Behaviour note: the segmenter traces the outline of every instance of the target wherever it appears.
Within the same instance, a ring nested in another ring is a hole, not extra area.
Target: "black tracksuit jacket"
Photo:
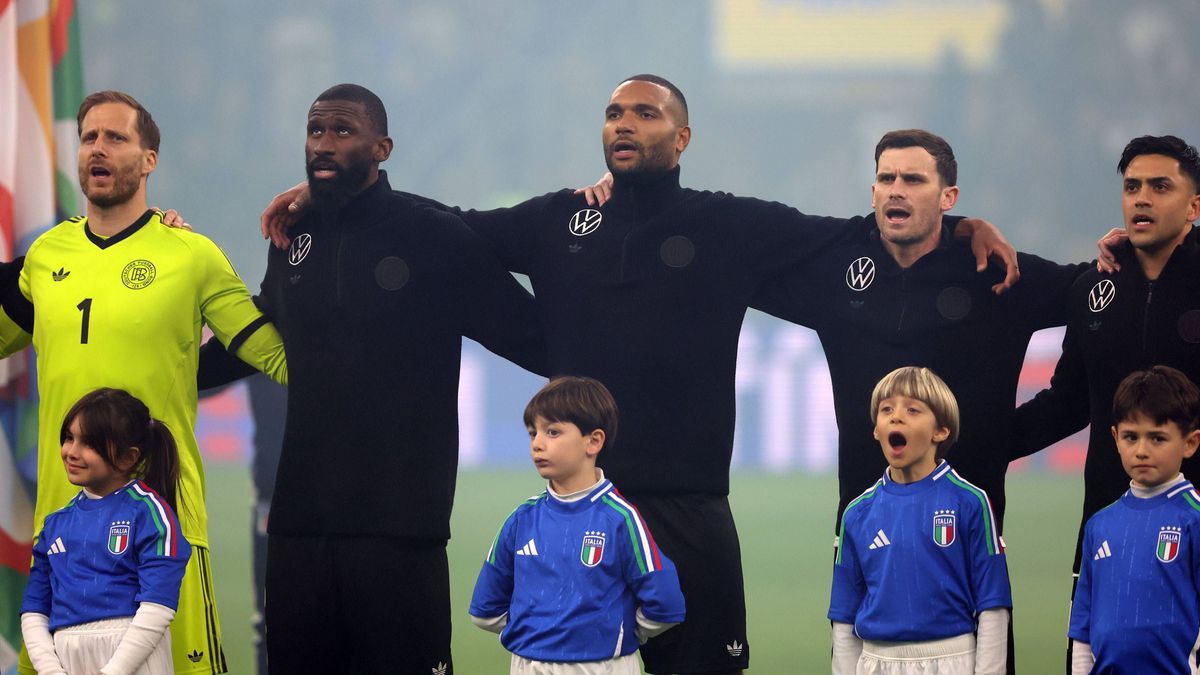
[[[544,342],[533,300],[460,219],[391,189],[383,171],[378,181],[333,215],[311,210],[290,230],[293,246],[285,252],[271,246],[258,303],[282,335],[287,352],[289,376],[288,414],[269,525],[270,534],[301,535],[383,536],[447,540],[458,458],[457,396],[462,335],[476,340],[488,349],[534,372],[544,372]],[[201,352],[200,381],[202,388],[247,373],[239,361],[210,341]]]
[[[1079,532],[1081,546],[1084,523],[1096,512],[1115,501],[1129,488],[1129,476],[1125,473],[1111,433],[1113,396],[1120,382],[1131,372],[1157,365],[1168,365],[1185,373],[1193,382],[1200,383],[1200,236],[1194,228],[1171,255],[1157,280],[1150,281],[1145,276],[1132,248],[1127,245],[1117,252],[1121,270],[1107,275],[1092,269],[1078,279],[1069,292],[1069,318],[1061,356],[1049,387],[1018,409],[1013,459],[1035,452],[1091,425],[1084,474],[1084,506]],[[1183,473],[1194,483],[1200,482],[1200,456],[1183,461]],[[1079,569],[1080,552],[1077,546],[1075,570]]]
[[[873,217],[846,220],[805,215],[783,204],[680,187],[678,166],[670,172],[616,179],[613,198],[599,209],[589,209],[583,198],[565,190],[538,197],[507,209],[459,212],[469,225],[491,243],[506,267],[530,277],[546,334],[550,372],[594,377],[611,389],[621,414],[615,442],[604,446],[597,463],[623,492],[631,494],[727,494],[734,432],[735,402],[734,377],[739,333],[746,310],[765,280],[797,265],[810,263],[834,242],[873,226]]]
[[[1022,279],[1001,297],[990,290],[1004,275],[998,268],[979,273],[968,244],[954,240],[950,227],[943,227],[939,246],[906,269],[900,267],[883,246],[876,228],[834,246],[814,262],[774,281],[757,306],[775,315],[816,330],[828,360],[839,432],[839,492],[838,523],[844,507],[877,480],[887,465],[879,442],[872,437],[876,418],[869,404],[874,385],[887,373],[902,366],[925,366],[937,373],[955,394],[960,410],[961,429],[958,441],[948,449],[947,459],[963,477],[986,491],[1002,524],[1005,507],[1005,478],[1010,452],[1010,432],[1018,380],[1030,337],[1037,330],[1066,323],[1066,292],[1085,266],[1062,266],[1029,254],[1017,254]]]

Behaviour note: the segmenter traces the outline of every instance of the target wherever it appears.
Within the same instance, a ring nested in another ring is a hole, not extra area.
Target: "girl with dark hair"
[[[31,658],[39,675],[98,671],[104,675],[159,675],[173,672],[168,629],[178,604],[180,584],[192,548],[182,535],[173,507],[179,478],[178,450],[170,430],[159,420],[153,419],[144,403],[123,390],[105,388],[87,394],[70,408],[61,426],[62,458],[69,482],[83,489],[63,508],[49,516],[32,552],[34,561],[21,610],[22,633]]]

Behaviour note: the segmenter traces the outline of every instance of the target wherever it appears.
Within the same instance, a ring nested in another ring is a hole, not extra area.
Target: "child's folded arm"
[[[49,619],[47,615],[34,612],[21,613],[21,625],[22,635],[28,654],[35,669],[40,675],[67,675],[56,654],[52,634],[48,631]]]
[[[994,607],[981,612],[978,619],[976,649],[975,670],[976,675],[1002,675],[1007,672],[1007,646],[1009,615],[1009,609],[1005,607]]]
[[[482,629],[499,635],[507,624],[508,616],[507,612],[499,616],[487,618],[471,615],[471,620],[474,625]]]
[[[1095,662],[1094,656],[1088,643],[1077,640],[1072,640],[1071,657],[1071,675],[1086,675],[1091,672]]]
[[[857,664],[863,648],[862,640],[855,634],[852,624],[832,620],[832,675],[855,675],[857,668]]]
[[[175,609],[152,602],[142,602],[126,630],[113,654],[100,670],[103,675],[123,675],[135,673],[147,660],[154,651],[175,615]]]

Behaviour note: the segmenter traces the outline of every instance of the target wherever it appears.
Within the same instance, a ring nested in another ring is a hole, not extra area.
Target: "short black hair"
[[[876,169],[878,169],[878,161],[883,151],[890,148],[920,147],[926,150],[935,160],[938,173],[944,185],[955,186],[957,182],[957,164],[952,147],[945,139],[928,131],[920,129],[891,130],[885,134],[878,143],[875,150]]]
[[[1144,135],[1133,139],[1125,147],[1118,165],[1118,172],[1123,176],[1131,161],[1138,156],[1156,154],[1173,158],[1179,162],[1181,172],[1191,178],[1194,193],[1200,193],[1200,155],[1195,147],[1173,135],[1157,136]]]
[[[681,126],[687,126],[689,117],[688,108],[686,99],[682,91],[671,82],[663,77],[651,74],[638,74],[624,79],[620,84],[631,81],[643,81],[648,82],[662,86],[669,90],[674,98],[678,99],[682,112],[682,119],[679,121]]]
[[[387,113],[381,100],[375,93],[360,85],[349,83],[344,83],[330,87],[319,95],[314,102],[335,100],[361,103],[364,107],[368,118],[378,133],[383,136],[388,136]]]
[[[1113,426],[1116,426],[1139,415],[1151,420],[1157,425],[1164,425],[1174,421],[1184,436],[1200,426],[1200,389],[1182,372],[1169,366],[1157,365],[1147,370],[1133,372],[1122,381],[1115,392],[1112,413]]]
[[[538,416],[549,422],[573,423],[584,436],[597,429],[604,430],[606,445],[611,445],[616,436],[619,415],[616,403],[608,389],[600,382],[592,378],[573,376],[560,376],[554,378],[537,393],[526,406],[523,417],[526,428],[532,428]]]

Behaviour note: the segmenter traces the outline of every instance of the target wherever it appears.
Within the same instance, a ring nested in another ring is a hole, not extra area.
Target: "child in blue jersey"
[[[488,551],[468,610],[475,625],[501,634],[501,643],[512,653],[510,674],[638,675],[641,671],[635,654],[641,642],[684,620],[684,602],[674,564],[661,553],[639,513],[616,490],[596,466],[597,453],[616,435],[618,414],[615,402],[605,386],[588,377],[559,377],[550,382],[526,405],[524,420],[530,436],[532,457],[539,474],[549,482],[546,491],[525,501],[508,516]]]
[[[1170,367],[1156,366],[1126,376],[1114,394],[1112,431],[1123,466],[1131,479],[1130,488],[1120,499],[1094,515],[1085,526],[1082,565],[1070,617],[1069,637],[1073,640],[1071,673],[1200,673],[1197,663],[1197,647],[1200,643],[1200,519],[1200,495],[1180,472],[1183,459],[1194,455],[1200,442],[1200,391],[1183,373]]]
[[[119,389],[99,389],[84,396],[68,412],[61,427],[62,459],[70,482],[83,490],[64,507],[48,516],[33,550],[33,567],[20,611],[23,639],[38,675],[53,675],[100,672],[104,675],[160,675],[174,672],[167,629],[177,609],[181,581],[192,548],[182,535],[173,507],[180,464],[173,436],[161,421],[152,418],[143,402]]]
[[[875,433],[889,465],[881,479],[847,506],[843,516],[828,616],[833,628],[833,674],[891,674],[936,672],[945,675],[1006,673],[1007,632],[1011,598],[1005,555],[987,494],[962,478],[941,458],[959,434],[959,417],[957,401],[945,382],[927,368],[904,367],[887,374],[875,387],[870,401]]]

